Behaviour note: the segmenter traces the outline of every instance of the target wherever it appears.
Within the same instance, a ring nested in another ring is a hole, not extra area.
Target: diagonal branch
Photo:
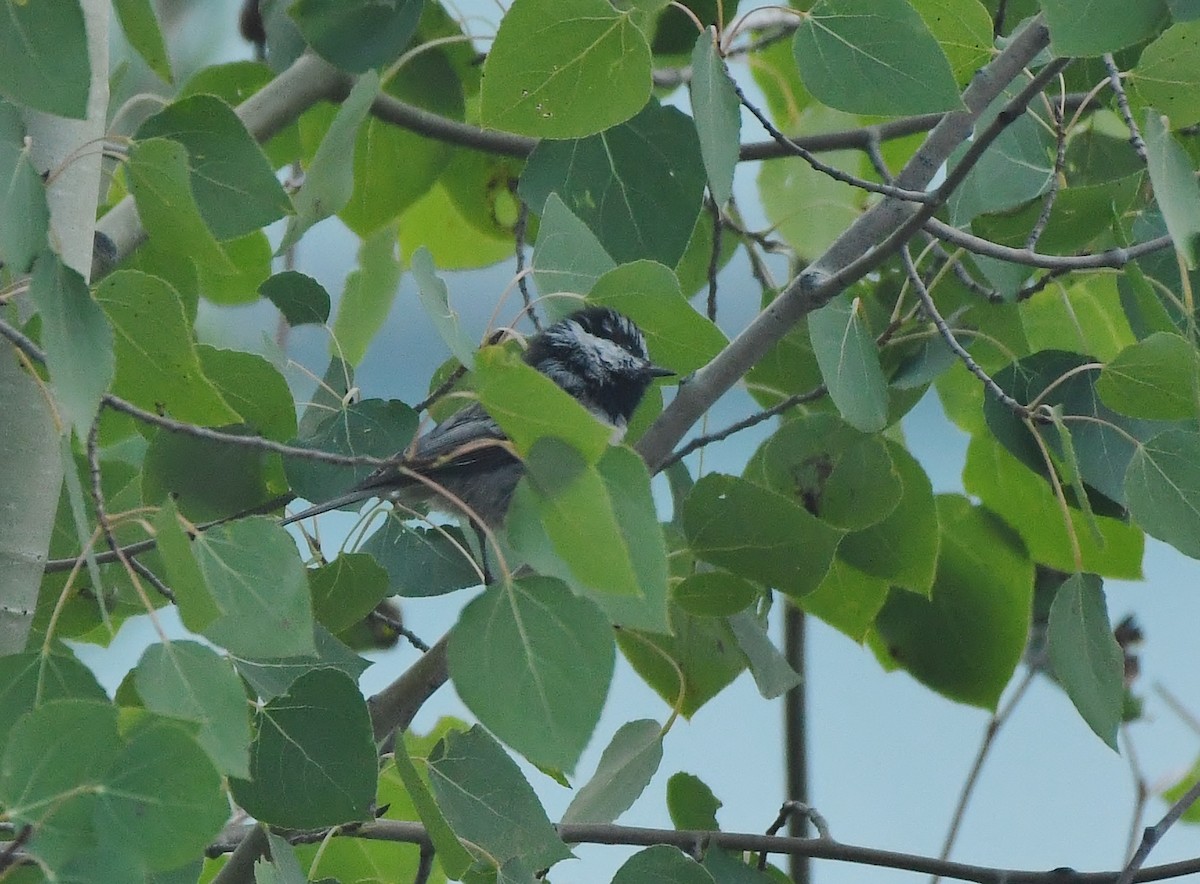
[[[894,254],[934,212],[938,204],[945,200],[1003,128],[1019,116],[1036,93],[1060,70],[1065,61],[1060,60],[1047,65],[1002,111],[985,131],[977,134],[970,148],[937,192],[938,200],[918,206],[895,198],[886,198],[858,218],[820,258],[799,275],[722,352],[679,388],[677,396],[642,437],[637,448],[654,472],[658,469],[684,434],[717,399],[729,389],[799,321]],[[906,189],[925,188],[958,146],[968,138],[983,112],[1049,43],[1049,33],[1039,15],[1011,40],[1007,48],[977,75],[962,97],[966,110],[946,114],[897,177],[896,185]]]

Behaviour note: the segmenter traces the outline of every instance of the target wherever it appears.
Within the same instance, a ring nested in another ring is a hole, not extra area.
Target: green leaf
[[[667,577],[666,552],[650,492],[650,478],[643,461],[628,448],[611,447],[595,467],[586,464],[575,450],[552,438],[540,439],[526,461],[530,488],[543,526],[554,547],[579,583],[601,593],[637,597],[647,593],[654,598],[665,598]]]
[[[446,271],[484,267],[511,257],[515,251],[511,235],[502,237],[490,231],[483,231],[475,223],[468,210],[455,199],[445,183],[454,170],[454,160],[435,185],[401,215],[398,225],[402,261],[410,261],[417,248],[424,247],[430,251],[436,265]],[[509,194],[505,190],[501,199],[509,199]]]
[[[358,267],[349,274],[339,303],[330,341],[330,352],[354,365],[360,364],[370,343],[383,325],[397,294],[401,277],[401,266],[396,254],[396,234],[394,229],[384,226],[363,241],[358,252]]]
[[[363,73],[394,61],[410,43],[419,22],[423,5],[422,0],[393,0],[383,3],[373,0],[298,0],[288,9],[306,41],[319,55],[338,67],[351,73]]]
[[[1074,574],[1057,590],[1049,615],[1049,653],[1054,672],[1083,718],[1097,735],[1114,750],[1118,751],[1117,738],[1124,705],[1124,654],[1114,637],[1108,616],[1101,578],[1090,574]]]
[[[271,68],[264,62],[241,60],[220,64],[212,64],[198,70],[180,89],[178,98],[199,94],[215,95],[231,106],[236,107],[261,90],[275,76]],[[272,168],[281,168],[301,155],[298,124],[292,123],[273,136],[262,145]],[[274,7],[268,14],[268,18],[273,18]]]
[[[981,214],[1014,209],[1041,195],[1049,186],[1055,173],[1053,137],[1050,130],[1031,113],[1025,113],[1014,121],[992,142],[948,199],[950,222],[963,227]],[[993,122],[995,111],[988,110],[975,125],[978,133]],[[963,145],[951,156],[950,167],[954,168],[965,154],[969,146]]]
[[[1200,121],[1200,21],[1175,23],[1143,49],[1136,65],[1129,73],[1128,80],[1136,94],[1144,103],[1160,110],[1169,117],[1173,128],[1188,126]]]
[[[380,458],[389,458],[403,451],[412,439],[418,424],[418,418],[411,408],[402,402],[391,400],[368,399],[344,406],[324,419],[312,434],[296,441],[296,445],[309,449],[351,456],[365,455]],[[377,468],[367,464],[353,467],[322,463],[298,458],[284,458],[284,468],[290,485],[297,496],[313,502],[325,501],[337,496],[367,478]]]
[[[515,764],[496,741],[477,725],[463,733],[448,733],[435,747],[428,760],[429,782],[439,807],[459,838],[482,849],[492,862],[500,864],[518,856],[534,868],[545,868],[572,855],[557,835],[532,789]]]
[[[1162,792],[1162,799],[1172,805],[1181,801],[1184,797],[1200,780],[1200,758],[1187,773],[1174,785]],[[1195,824],[1200,822],[1200,805],[1193,803],[1183,813],[1179,818],[1184,822]]]
[[[241,655],[231,654],[237,669],[255,695],[263,699],[270,699],[284,694],[297,679],[318,669],[329,668],[338,670],[354,681],[358,680],[371,663],[359,656],[322,626],[317,624],[314,631],[315,653],[265,660],[253,660]]]
[[[894,116],[961,109],[962,105],[949,61],[917,12],[905,0],[820,0],[802,20],[794,38],[793,49],[803,83],[822,104],[853,113],[890,115]]]
[[[831,398],[846,421],[863,432],[874,432],[886,426],[888,418],[887,387],[880,365],[878,348],[865,316],[861,302],[847,293],[843,293],[809,316],[809,331],[813,349]]]
[[[588,226],[608,254],[619,264],[646,258],[674,267],[684,253],[701,208],[706,177],[694,123],[676,109],[663,107],[653,100],[635,118],[596,135],[575,141],[541,141],[529,158],[518,187],[520,195],[535,211],[541,211],[551,193],[557,193],[568,209]]]
[[[477,344],[460,327],[458,314],[450,307],[448,290],[445,283],[438,277],[429,251],[421,246],[412,256],[411,265],[412,274],[417,283],[419,300],[438,333],[453,355],[468,370],[473,368]]]
[[[294,438],[297,431],[295,402],[285,379],[273,365],[261,356],[237,350],[219,349],[205,345],[198,345],[197,352],[203,372],[227,403],[237,411],[246,427],[256,434],[282,442]]]
[[[796,598],[817,588],[827,571],[842,533],[822,522],[783,496],[736,477],[710,473],[699,480],[684,503],[683,523],[691,548],[697,557],[747,578],[776,588]]]
[[[483,126],[537,137],[562,139],[588,136],[628,120],[644,107],[651,93],[651,53],[646,39],[629,14],[621,13],[602,0],[515,0],[503,17],[484,66],[480,112]]]
[[[240,777],[248,777],[248,749],[251,736],[248,715],[249,708],[243,687],[230,663],[205,646],[189,641],[175,641],[169,644],[154,644],[146,650],[133,673],[137,691],[147,709],[164,716],[198,724],[196,740],[222,773]]]
[[[514,254],[513,237],[520,213],[520,203],[515,191],[523,159],[458,148],[439,178],[438,183],[401,216],[399,228],[403,259],[408,262],[418,246],[424,245],[429,249],[437,266],[443,270],[484,266]]]
[[[431,188],[451,160],[454,148],[446,142],[427,137],[375,117],[366,120],[357,137],[354,154],[354,188],[349,201],[338,216],[355,232],[364,238],[397,217]],[[464,117],[463,85],[446,53],[425,43],[420,54],[408,56],[404,64],[383,86],[385,93],[407,103],[447,119],[460,120]]]
[[[379,91],[380,80],[377,74],[371,70],[360,77],[341,106],[305,172],[305,181],[293,200],[296,214],[288,220],[288,226],[278,249],[280,254],[291,248],[313,224],[339,211],[349,202],[353,189],[353,166],[345,160],[353,151],[357,133]]]
[[[1031,350],[1049,349],[1068,350],[1092,356],[1101,361],[1108,361],[1136,340],[1122,309],[1116,280],[1111,276],[1095,275],[1063,290],[1039,293],[1021,305],[1021,323]],[[1044,241],[1039,241],[1039,249],[1044,247]],[[1103,211],[1111,212],[1107,206]]]
[[[294,327],[306,324],[324,325],[330,316],[330,298],[325,288],[313,278],[295,270],[286,270],[272,276],[260,285],[258,291],[278,308],[289,325]]]
[[[256,736],[251,748],[250,780],[231,778],[230,785],[234,798],[249,814],[268,824],[292,828],[315,828],[371,819],[375,793],[377,761],[367,706],[353,681],[340,671],[322,667],[299,677],[285,695],[271,700],[256,715]]]
[[[312,597],[314,618],[331,632],[339,633],[353,626],[369,614],[390,592],[387,572],[369,555],[362,553],[342,553],[333,561],[307,571]]]
[[[901,480],[902,492],[894,509],[881,521],[867,528],[847,534],[839,545],[837,554],[839,559],[868,575],[928,596],[936,572],[939,543],[936,510],[930,479],[915,458],[903,447],[889,440],[886,444],[893,466]],[[809,599],[805,598],[804,605],[807,611]]]
[[[211,303],[223,306],[253,304],[259,300],[258,288],[271,274],[272,249],[266,235],[262,230],[257,230],[223,243],[222,248],[237,271],[231,274],[202,273],[200,280],[202,287],[200,293]]]
[[[56,254],[46,249],[39,255],[29,287],[30,295],[42,318],[43,339],[49,371],[58,402],[81,439],[86,438],[99,409],[101,399],[114,375],[113,332],[103,312],[92,297],[83,278],[74,270],[63,264]]]
[[[612,884],[644,884],[651,881],[663,884],[714,884],[712,876],[700,865],[673,846],[657,845],[641,851],[633,856],[620,867],[613,879]]]
[[[29,150],[24,141],[25,130],[16,107],[0,102],[0,197],[6,210],[0,214],[0,261],[17,273],[28,272],[38,254],[48,245],[46,235],[49,225],[49,211],[43,182],[30,158]]]
[[[1131,515],[1148,534],[1165,541],[1192,558],[1200,558],[1200,434],[1190,430],[1168,430],[1157,435],[1137,448],[1131,459],[1125,479],[1125,490]]]
[[[587,294],[599,278],[617,266],[600,242],[583,221],[570,211],[556,192],[548,196],[542,212],[537,240],[534,247],[532,261],[533,277],[544,298],[559,293]],[[574,298],[548,300],[547,304],[553,315],[565,315],[578,303]]]
[[[989,435],[979,435],[970,441],[963,477],[965,488],[970,494],[977,495],[988,508],[1003,518],[1017,530],[1034,560],[1063,571],[1072,571],[1075,567],[1074,554],[1060,508],[1050,485],[1017,460]],[[1132,580],[1141,579],[1144,536],[1139,527],[1115,518],[1096,516],[1101,540],[1094,538],[1081,510],[1070,508],[1071,526],[1079,546],[1083,567],[1089,571],[1111,577]]]
[[[386,519],[382,528],[373,534],[359,549],[370,555],[386,570],[388,578],[388,594],[409,597],[423,597],[440,595],[483,583],[480,574],[474,566],[469,554],[470,546],[463,532],[455,526],[422,527],[407,525],[403,514],[393,513]]]
[[[172,247],[194,265],[202,278],[206,274],[218,276],[235,274],[237,269],[215,238],[215,233],[198,205],[192,184],[188,150],[181,142],[165,138],[149,138],[134,143],[130,150],[127,171],[129,189],[135,200],[140,218],[150,237],[159,241],[159,245]]]
[[[259,449],[227,444],[190,435],[159,430],[151,438],[143,463],[142,492],[147,503],[162,504],[171,496],[184,515],[196,522],[220,519],[263,504],[285,490],[277,461]],[[227,428],[226,432],[245,433],[236,427]]]
[[[518,485],[505,522],[509,542],[522,558],[542,574],[557,577],[599,605],[613,624],[658,632],[668,632],[666,551],[661,529],[656,520],[645,468],[639,457],[625,449],[613,448],[600,463],[600,480],[603,488],[592,501],[585,493],[578,493],[578,517],[588,523],[587,533],[602,525],[614,548],[622,553],[616,561],[602,562],[596,555],[597,546],[594,533],[579,535],[560,525],[555,532],[563,552],[550,537],[544,520],[557,518],[551,508],[542,504],[528,481]],[[627,593],[616,593],[608,576],[619,575]],[[590,487],[596,487],[596,477],[590,473],[583,481]],[[577,558],[587,563],[582,569],[574,563]],[[589,544],[582,543],[585,537],[593,538]]]
[[[1042,7],[1051,36],[1051,48],[1056,56],[1096,56],[1113,52],[1141,41],[1154,32],[1167,16],[1165,5],[1159,0],[1145,0],[1132,4],[1117,0],[1043,0]]]
[[[610,426],[595,416],[546,376],[525,363],[519,355],[501,347],[491,346],[478,351],[473,375],[476,392],[487,411],[497,422],[522,456],[528,456],[537,440],[550,437],[565,441],[580,454],[588,464],[595,464],[606,450],[613,431]]]
[[[113,5],[123,32],[131,47],[140,55],[147,65],[160,79],[169,84],[173,83],[169,56],[150,0],[115,0]]]
[[[1159,332],[1125,349],[1105,367],[1096,384],[1096,389],[1104,403],[1116,411],[1131,417],[1170,420],[1194,418],[1200,410],[1200,354],[1192,344],[1179,335]]]
[[[612,675],[614,660],[613,634],[602,612],[587,599],[576,597],[559,581],[542,577],[530,577],[487,590],[464,608],[450,639],[449,670],[460,698],[490,731],[535,763],[571,771],[595,729]]]
[[[398,747],[393,757],[394,766],[403,783],[405,791],[418,813],[437,852],[439,864],[447,874],[460,879],[472,862],[471,856],[459,842],[433,798],[428,785],[420,776],[413,762],[404,734],[397,734]]]
[[[758,174],[758,191],[768,218],[788,244],[795,248],[801,258],[813,260],[823,253],[834,241],[862,212],[866,203],[864,192],[814,169],[805,161],[796,157],[788,157],[762,164]],[[857,174],[862,170],[861,156],[855,152],[841,151],[822,155],[822,160],[840,169]]]
[[[774,877],[766,871],[759,871],[755,866],[756,859],[753,854],[749,855],[748,862],[743,860],[743,852],[712,847],[705,852],[703,859],[703,867],[719,884],[779,884],[783,873],[771,867]]]
[[[662,729],[656,721],[643,719],[629,722],[619,728],[603,752],[593,777],[579,789],[563,815],[562,824],[592,823],[601,824],[611,823],[627,810],[642,793],[657,770],[662,759]]]
[[[53,868],[60,867],[73,857],[98,845],[93,820],[100,789],[112,764],[121,752],[116,706],[106,701],[66,699],[47,702],[20,718],[11,729],[0,765],[0,800],[13,824],[32,824],[35,832],[25,849]],[[86,735],[86,751],[80,751],[79,735]]]
[[[929,599],[894,589],[876,619],[877,633],[890,658],[927,686],[952,699],[993,710],[1020,659],[1028,636],[1033,588],[1033,566],[1017,537],[997,519],[960,496],[944,495],[937,499],[942,542],[936,581]]]
[[[724,205],[731,197],[740,140],[741,109],[734,85],[716,45],[715,29],[710,29],[699,36],[692,57],[692,76],[689,82],[692,111],[700,141],[701,151],[712,195],[717,205]]]
[[[220,776],[196,741],[182,727],[158,720],[134,731],[115,762],[96,801],[96,827],[102,841],[136,854],[151,872],[174,869],[202,851],[222,828],[229,814],[228,803],[221,791]]]
[[[1053,350],[1041,350],[993,375],[999,386],[1020,402],[1028,403],[1037,400],[1048,406],[1061,406],[1070,426],[1081,472],[1086,483],[1117,503],[1125,503],[1125,471],[1139,441],[1147,439],[1167,426],[1162,423],[1123,417],[1105,406],[1100,400],[1095,388],[1096,370],[1080,370],[1091,362],[1085,357]],[[1011,410],[989,395],[984,402],[984,414],[989,430],[1012,454],[1036,472],[1045,476],[1047,470],[1041,450],[1025,425]],[[1053,451],[1058,440],[1051,438],[1047,441]]]
[[[719,831],[720,827],[716,819],[716,813],[723,805],[706,784],[694,775],[683,772],[677,772],[668,779],[666,799],[668,810],[673,826],[680,830]]]
[[[307,580],[295,544],[290,535],[273,520],[265,517],[250,517],[216,527],[198,536],[193,545],[197,563],[222,614],[203,632],[207,638],[241,656],[258,660],[314,653],[311,601]]]
[[[232,409],[203,373],[193,340],[190,325],[177,292],[161,280],[140,272],[121,270],[108,275],[96,288],[96,298],[112,325],[116,336],[116,375],[113,386],[114,392],[148,410],[165,413],[176,419],[209,426],[240,422],[240,415]]]
[[[670,634],[656,634],[624,629],[617,633],[618,644],[625,657],[648,685],[683,716],[690,717],[736,678],[746,668],[746,660],[726,619],[691,616],[673,605],[670,611]]]
[[[78,0],[65,0],[54,5],[4,0],[5,25],[0,28],[0,58],[9,59],[11,63],[0,65],[0,95],[15,103],[51,114],[78,119],[86,117],[91,75],[84,17]]]
[[[159,552],[165,565],[167,581],[174,591],[181,621],[191,632],[202,633],[222,612],[210,593],[191,549],[191,542],[179,523],[173,499],[167,496],[154,519],[155,535]]]
[[[760,693],[766,699],[773,699],[780,696],[801,682],[801,677],[786,660],[768,637],[765,623],[749,611],[743,611],[728,618],[728,622],[749,664],[750,669]]]
[[[588,297],[588,302],[611,307],[632,319],[643,332],[653,361],[682,375],[700,368],[718,354],[729,342],[716,325],[692,308],[681,291],[675,275],[669,268],[650,260],[640,260],[613,268],[596,281]]]
[[[889,581],[864,572],[842,560],[840,547],[839,556],[835,559],[821,584],[798,602],[805,612],[818,618],[860,643],[866,640],[874,623],[888,596]],[[930,571],[930,584],[934,574]],[[936,540],[936,520],[934,526]]]
[[[1183,257],[1189,270],[1196,269],[1196,237],[1200,232],[1200,186],[1197,182],[1192,167],[1192,162],[1178,142],[1170,135],[1164,118],[1151,109],[1147,111],[1143,132],[1147,150],[1147,164],[1155,197],[1177,252]]]
[[[556,193],[551,193],[542,212],[537,242],[533,246],[533,277],[543,297],[551,297],[559,293],[586,295],[598,279],[617,265],[585,224],[569,210]],[[545,302],[553,315],[564,315],[577,305],[576,297],[564,297]]]
[[[108,701],[107,695],[92,672],[74,656],[59,652],[41,653],[29,652],[0,657],[0,750],[2,750],[11,729],[23,714],[51,701],[65,699]]]
[[[762,590],[748,580],[724,571],[711,570],[696,572],[686,577],[672,588],[671,599],[683,610],[693,615],[716,617],[729,616],[743,610],[762,596]]]
[[[990,59],[994,43],[992,18],[984,4],[975,0],[909,0],[945,53],[952,69],[955,81],[960,86],[965,86],[977,70],[985,65]]]
[[[268,830],[267,835],[272,872],[278,876],[277,880],[278,884],[307,884],[308,877],[301,867],[296,849],[284,838]],[[257,884],[259,863],[266,862],[259,859],[255,871]]]

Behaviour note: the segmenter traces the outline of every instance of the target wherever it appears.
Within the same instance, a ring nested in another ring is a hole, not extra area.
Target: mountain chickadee
[[[482,521],[492,527],[502,522],[515,488],[524,470],[521,461],[502,443],[508,437],[478,402],[468,405],[412,442],[399,466],[384,465],[349,492],[284,519],[281,524],[288,524],[361,500],[377,497],[391,499],[400,497],[440,504],[443,509],[455,510],[454,499],[461,501]],[[544,374],[598,417],[622,432],[654,378],[675,374],[650,362],[643,333],[631,320],[608,307],[587,307],[562,318],[531,339],[523,360]],[[402,473],[400,468],[430,479],[430,486]],[[440,495],[431,485],[437,485],[448,493]]]

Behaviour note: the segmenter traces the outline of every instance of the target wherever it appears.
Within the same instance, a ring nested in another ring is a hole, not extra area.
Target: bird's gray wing
[[[499,426],[477,402],[462,409],[418,438],[411,446],[402,464],[403,469],[422,474],[437,482],[471,473],[480,475],[515,462],[516,458],[503,446],[491,443],[505,441],[507,437]],[[358,488],[362,490],[410,486],[414,483],[395,466],[387,465],[378,469],[359,484]]]
[[[399,465],[385,465],[376,470],[351,490],[286,518],[280,524],[285,525],[354,503],[421,485],[406,473],[415,472],[460,493],[464,482],[480,479],[490,473],[517,464],[517,460],[504,446],[487,443],[503,441],[507,438],[501,429],[477,402],[462,409],[418,438],[409,448],[408,453]]]

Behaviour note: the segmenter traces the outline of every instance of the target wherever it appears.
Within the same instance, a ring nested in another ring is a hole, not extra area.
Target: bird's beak
[[[670,369],[651,364],[648,368],[648,373],[652,378],[671,377],[676,375],[676,372]]]

